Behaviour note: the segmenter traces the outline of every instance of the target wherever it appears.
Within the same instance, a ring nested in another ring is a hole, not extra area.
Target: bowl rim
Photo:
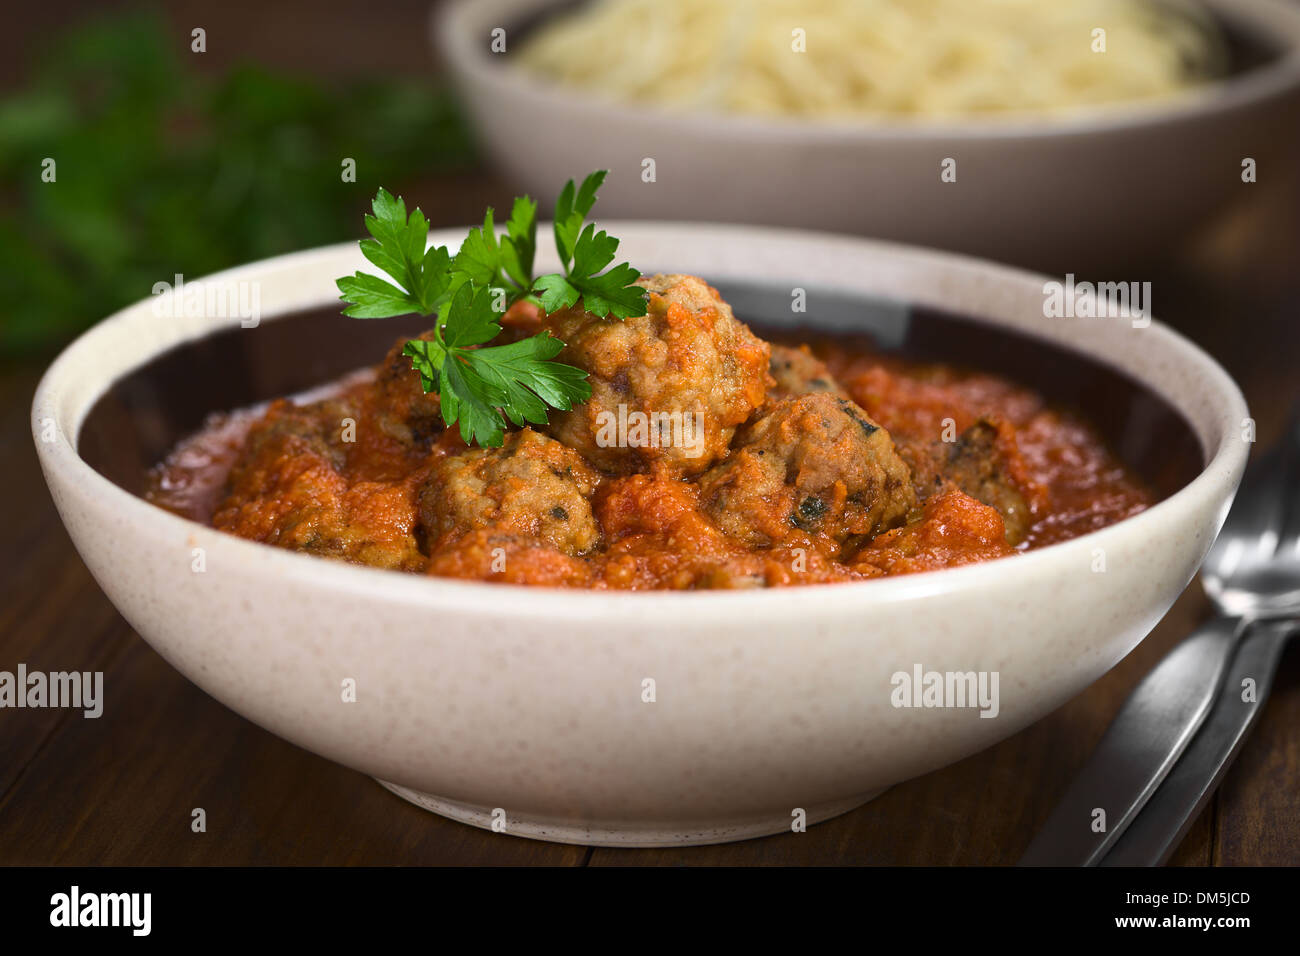
[[[466,42],[464,34],[500,11],[511,17],[555,4],[555,0],[453,0],[433,9],[430,22],[435,45],[452,69],[477,84],[536,108],[580,111],[595,125],[639,115],[657,124],[676,123],[683,134],[716,139],[722,134],[748,142],[784,139],[806,144],[810,139],[843,144],[899,140],[927,142],[1067,138],[1180,123],[1229,112],[1259,101],[1300,89],[1300,6],[1268,0],[1200,0],[1217,17],[1250,23],[1248,29],[1281,40],[1281,53],[1266,63],[1166,97],[1085,107],[1063,113],[938,119],[897,117],[841,119],[759,116],[619,102],[527,72],[513,65],[503,67],[485,50],[485,44]]]
[[[252,567],[341,592],[421,609],[467,610],[492,598],[493,615],[524,620],[542,613],[573,620],[665,609],[667,600],[720,626],[735,626],[737,612],[789,615],[801,595],[814,596],[820,609],[885,606],[942,593],[979,590],[1056,566],[1088,567],[1093,551],[1135,535],[1144,540],[1160,535],[1180,513],[1188,516],[1207,501],[1223,496],[1218,521],[1222,523],[1249,452],[1249,443],[1234,437],[1232,423],[1248,416],[1246,402],[1232,378],[1205,351],[1155,319],[1143,331],[1168,360],[1203,377],[1203,388],[1213,393],[1218,421],[1217,441],[1210,441],[1173,399],[1147,384],[1167,401],[1200,442],[1203,464],[1196,477],[1172,494],[1139,513],[1107,527],[1007,558],[934,571],[855,582],[748,590],[616,591],[510,584],[401,573],[302,554],[234,536],[167,511],[118,486],[87,463],[76,448],[88,412],[117,381],[159,355],[240,323],[238,318],[205,318],[173,324],[164,340],[140,347],[135,336],[152,315],[153,296],[112,314],[82,334],[61,352],[38,383],[32,402],[33,437],[49,487],[103,500],[101,510],[163,540],[205,543],[209,566]],[[940,270],[993,288],[1014,287],[1022,295],[1052,278],[967,256],[901,244],[805,230],[706,223],[603,221],[599,224],[623,238],[623,251],[640,241],[672,248],[693,244],[705,249],[722,248],[749,263],[757,253],[799,243],[823,255],[866,254],[885,266]],[[262,311],[263,322],[337,301],[334,288],[305,291],[287,277],[297,270],[333,263],[338,275],[366,265],[354,241],[267,258],[202,278],[205,283],[232,283],[279,275],[295,291]],[[1090,351],[1086,345],[1027,331],[1003,316],[958,314],[963,321],[982,322],[1065,348],[1134,379],[1133,373]],[[464,237],[464,228],[430,230],[429,243],[453,245]],[[93,356],[106,359],[100,379],[87,381],[80,368]],[[1092,320],[1102,336],[1114,336],[1129,320]],[[43,419],[55,421],[55,440],[42,442],[40,434]],[[715,266],[718,281],[746,281],[739,273]],[[847,293],[890,300],[896,297],[847,286]],[[772,275],[755,265],[748,281],[770,280]],[[913,304],[932,305],[925,292],[911,297]],[[539,249],[540,267],[545,268],[546,253]]]

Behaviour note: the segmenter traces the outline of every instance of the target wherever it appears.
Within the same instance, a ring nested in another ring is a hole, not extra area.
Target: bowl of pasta
[[[608,214],[639,218],[732,221],[850,232],[998,258],[1055,272],[1096,270],[1150,261],[1240,200],[1284,186],[1300,155],[1300,5],[1264,0],[1210,0],[1202,4],[1148,0],[1077,0],[1069,3],[870,0],[598,0],[579,4],[540,0],[454,0],[434,12],[434,38],[486,149],[509,177],[546,203],[571,169],[594,162],[612,170],[603,201]]]

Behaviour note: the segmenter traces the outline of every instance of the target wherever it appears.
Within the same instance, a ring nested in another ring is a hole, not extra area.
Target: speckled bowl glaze
[[[1205,6],[1240,40],[1239,72],[1183,96],[1046,117],[992,116],[945,119],[818,120],[681,111],[611,101],[595,92],[563,86],[510,65],[530,26],[571,2],[560,0],[457,0],[435,6],[431,29],[438,56],[447,64],[484,146],[498,164],[549,208],[561,183],[594,167],[612,170],[600,196],[604,216],[705,220],[833,230],[959,251],[1053,271],[1130,270],[1135,261],[1158,258],[1228,206],[1268,191],[1280,202],[1300,156],[1300,5],[1269,0],[1206,0]],[[1246,156],[1258,161],[1259,182],[1244,187],[1239,174]],[[506,52],[492,53],[493,30],[506,29]],[[941,181],[942,163],[956,161],[957,181]],[[655,182],[642,181],[643,161],[656,161]]]
[[[1158,322],[1139,330],[1127,319],[1045,319],[1042,277],[964,258],[851,238],[754,228],[626,222],[604,224],[624,239],[620,254],[644,268],[689,270],[719,283],[761,281],[836,290],[969,315],[985,330],[1018,332],[1129,376],[1176,409],[1199,444],[1203,469],[1148,511],[1101,531],[1004,561],[866,583],[753,592],[633,593],[565,592],[436,579],[350,566],[241,540],[162,511],[103,477],[78,452],[89,411],[109,389],[155,357],[239,325],[238,318],[159,318],[149,300],[123,310],[86,333],[58,358],[39,385],[32,412],[36,444],[52,496],[85,563],[127,620],[178,670],[224,704],[299,746],[374,776],[408,800],[455,819],[528,837],[596,845],[694,845],[769,834],[845,812],[890,785],[977,752],[1040,718],[1106,672],[1141,640],[1189,582],[1222,522],[1248,455],[1239,430],[1248,411],[1235,384],[1208,356]],[[366,265],[352,243],[260,262],[213,277],[215,284],[259,283],[264,330],[295,311],[335,301],[334,278]],[[904,709],[891,705],[892,674],[924,669],[999,673],[999,714],[987,720],[970,708]],[[431,241],[452,244],[464,233],[445,232]],[[355,681],[355,703],[343,700],[347,680]],[[205,570],[195,573],[195,548],[203,549]]]

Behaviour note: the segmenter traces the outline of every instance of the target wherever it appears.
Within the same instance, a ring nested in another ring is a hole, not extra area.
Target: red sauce
[[[901,441],[939,435],[945,418],[954,417],[956,430],[962,431],[981,415],[996,417],[1014,429],[1014,441],[1024,468],[1019,481],[1032,487],[1034,520],[1022,549],[1039,547],[1066,540],[1111,525],[1146,508],[1152,499],[1140,480],[1111,453],[1092,427],[1072,414],[1050,407],[1039,393],[999,377],[942,364],[909,362],[896,357],[857,353],[833,347],[826,362],[858,403]]]
[[[453,431],[440,431],[435,398],[420,395],[394,354],[370,376],[350,378],[324,403],[275,402],[266,409],[215,416],[201,432],[181,443],[151,475],[150,500],[173,511],[247,538],[341,560],[424,574],[533,585],[623,589],[731,588],[841,582],[939,569],[1014,555],[1080,535],[1124,519],[1147,506],[1151,497],[1086,423],[1050,406],[1034,391],[993,375],[937,364],[921,364],[834,342],[818,344],[818,356],[843,393],[889,436],[849,428],[791,453],[784,481],[798,482],[827,465],[816,454],[853,456],[858,442],[891,443],[911,472],[913,487],[893,490],[908,507],[891,515],[853,494],[854,480],[823,479],[819,493],[792,497],[785,485],[762,491],[767,448],[800,441],[798,434],[756,439],[757,423],[784,397],[779,389],[740,426],[712,470],[693,475],[654,461],[618,474],[596,467],[572,448],[543,435],[516,436],[499,452],[470,451]],[[729,483],[724,467],[738,469],[747,440],[754,474]],[[354,441],[338,436],[348,419],[355,423]],[[859,462],[845,459],[846,476]]]

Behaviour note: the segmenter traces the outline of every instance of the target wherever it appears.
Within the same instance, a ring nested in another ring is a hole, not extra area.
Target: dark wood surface
[[[1207,613],[1207,602],[1194,583],[1149,638],[1104,678],[1038,724],[956,765],[899,785],[857,811],[799,833],[712,847],[648,850],[617,850],[554,845],[487,832],[446,820],[407,804],[366,777],[287,744],[219,705],[169,667],[117,614],[79,560],[53,508],[39,471],[30,436],[29,403],[41,369],[31,364],[0,370],[0,450],[0,669],[103,670],[106,705],[98,721],[62,710],[0,710],[0,864],[475,864],[520,865],[903,864],[1010,864],[1017,859],[1134,684]],[[1300,399],[1300,284],[1295,266],[1300,248],[1297,205],[1272,198],[1220,223],[1154,278],[1156,312],[1214,353],[1244,386],[1264,445],[1278,433],[1289,404]],[[1185,865],[1300,864],[1300,654],[1290,653],[1257,728],[1218,794],[1183,843],[1172,862]],[[487,200],[504,207],[507,187],[485,173],[426,185],[417,195],[437,223],[470,221]],[[191,833],[191,810],[199,806],[207,812],[207,833]]]

